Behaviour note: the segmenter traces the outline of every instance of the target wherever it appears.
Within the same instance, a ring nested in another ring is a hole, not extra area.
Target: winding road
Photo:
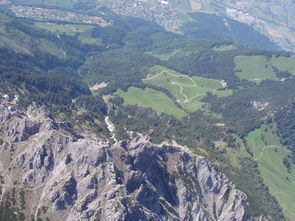
[[[176,77],[185,77],[191,80],[192,84],[184,84],[177,82],[170,82],[170,84],[180,87],[180,91],[178,92],[186,99],[182,102],[186,103],[188,103],[190,102],[197,97],[205,95],[207,93],[204,93],[198,94],[190,98],[185,94],[183,92],[184,87],[194,87],[198,86],[197,82],[194,79],[187,75],[179,74],[173,74],[170,72],[166,70],[162,70],[160,73],[151,77],[150,78],[148,73],[147,78],[143,79],[143,81],[151,80],[160,76],[166,73],[171,76]],[[211,90],[211,92],[218,91],[216,90]]]

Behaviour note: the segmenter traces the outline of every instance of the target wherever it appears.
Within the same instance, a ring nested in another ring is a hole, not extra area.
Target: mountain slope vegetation
[[[0,84],[1,92],[10,96],[18,95],[22,104],[27,106],[34,103],[47,106],[58,119],[69,122],[79,129],[86,128],[106,139],[110,137],[105,120],[106,115],[113,122],[116,140],[131,140],[136,133],[149,136],[154,143],[173,142],[186,146],[196,153],[209,159],[214,166],[226,174],[248,197],[249,205],[245,207],[247,215],[255,217],[263,216],[272,220],[282,220],[291,216],[287,211],[294,211],[294,205],[287,204],[283,198],[278,200],[270,187],[274,185],[271,179],[265,177],[265,156],[257,160],[252,144],[247,138],[256,130],[265,125],[277,124],[277,129],[272,131],[281,139],[267,141],[265,147],[271,145],[279,145],[291,151],[284,154],[272,152],[293,175],[294,153],[292,146],[292,122],[287,121],[288,117],[292,117],[294,107],[295,81],[292,65],[295,59],[293,54],[285,52],[274,52],[237,45],[228,40],[196,38],[168,32],[159,26],[137,18],[119,16],[102,7],[101,12],[111,25],[105,26],[90,24],[85,29],[85,24],[55,21],[43,22],[39,20],[14,18],[1,12],[1,29],[3,41],[0,52]],[[253,67],[253,78],[247,74],[248,70],[236,60],[242,58],[247,63],[249,57],[259,63]],[[281,177],[281,174],[270,174],[267,170],[267,176]],[[259,81],[251,80],[263,73]],[[160,103],[159,98],[168,101]],[[289,178],[293,185],[294,180]]]

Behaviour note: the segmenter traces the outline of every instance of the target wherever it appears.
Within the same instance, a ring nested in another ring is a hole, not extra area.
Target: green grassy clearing
[[[219,80],[211,79],[207,79],[200,77],[195,76],[190,78],[188,75],[183,75],[173,70],[160,66],[155,66],[150,69],[151,71],[147,78],[143,80],[144,82],[160,87],[164,88],[170,91],[173,95],[184,108],[189,111],[195,111],[201,109],[204,104],[200,101],[206,94],[206,92],[211,92],[220,96],[227,96],[231,94],[231,90],[217,90],[222,88],[222,85]]]
[[[208,107],[204,107],[206,108],[204,114],[206,114],[208,117],[216,119],[222,119],[222,115],[214,112],[210,111]]]
[[[201,110],[206,111],[206,109],[204,109],[205,105],[205,103],[201,102],[201,99],[205,96],[201,96],[194,98],[191,102],[187,103],[181,103],[181,106],[185,109],[191,112],[198,111],[196,110]]]
[[[147,83],[160,87],[164,88],[168,90],[174,95],[176,99],[185,99],[185,97],[179,93],[180,89],[180,87],[171,83],[176,82],[178,82],[182,84],[189,85],[193,85],[193,83],[188,76],[182,76],[177,72],[160,66],[156,66],[152,68],[151,67],[151,72],[148,78],[150,80],[146,80],[143,82]],[[168,70],[167,71],[175,76],[170,75],[166,72],[160,73],[164,70]]]
[[[295,216],[295,167],[294,165],[290,173],[288,173],[286,167],[283,165],[282,160],[287,154],[287,152],[281,149],[277,149],[273,148],[272,149],[268,149],[264,151],[263,155],[259,161],[259,168],[265,183],[268,187],[271,194],[275,196],[279,203],[282,208],[285,215],[292,220]]]
[[[120,90],[115,93],[120,96],[124,99],[124,105],[136,105],[148,108],[151,108],[155,110],[159,114],[164,113],[175,116],[175,117],[180,118],[186,116],[186,113],[175,105],[173,101],[166,95],[163,93],[159,91],[148,88],[147,88],[143,90],[138,88],[132,87],[130,87],[127,92]]]
[[[253,158],[258,161],[259,168],[265,184],[269,189],[270,193],[277,199],[284,212],[285,216],[291,220],[295,217],[295,166],[293,166],[290,173],[289,173],[287,169],[283,164],[283,159],[288,153],[287,149],[281,145],[279,138],[275,133],[276,125],[262,125],[261,127],[249,133],[246,138],[247,144],[253,154]],[[227,147],[227,143],[222,141],[216,141],[215,144],[218,149],[225,151],[230,164],[235,167],[240,168],[240,160],[247,157],[251,157],[251,155],[247,152],[244,144],[241,138],[234,134],[232,134],[240,148],[231,148]]]
[[[184,75],[178,72],[168,68],[158,65],[151,67],[150,69],[150,73],[148,77],[149,78],[154,78],[150,81],[159,81],[163,80],[167,82],[168,79],[171,82],[176,81],[182,84],[189,85],[193,85],[194,83],[192,79],[187,75]],[[160,73],[164,70],[163,74]]]
[[[219,45],[215,46],[211,49],[218,52],[219,51],[225,51],[232,50],[238,48],[234,45]]]
[[[222,97],[231,96],[233,92],[233,91],[229,89],[221,90],[223,89],[218,89],[218,90],[213,92],[213,94],[217,95],[218,97]]]
[[[56,34],[61,34],[65,33],[65,34],[73,36],[79,33],[85,32],[90,30],[93,29],[93,26],[89,25],[84,25],[68,24],[64,24],[48,23],[36,22],[35,25],[43,29],[49,30],[50,31]]]
[[[225,147],[227,157],[229,160],[231,165],[235,167],[240,168],[240,162],[241,158],[251,157],[249,153],[247,152],[243,142],[241,138],[235,134],[232,134],[232,137],[234,137],[236,141],[236,144],[240,146],[240,148],[233,148],[227,147],[227,143],[224,143],[223,141],[223,147]],[[219,145],[220,147],[220,144],[217,143],[217,147]]]
[[[271,59],[271,63],[281,71],[288,71],[292,74],[295,75],[295,58],[289,57],[274,57]]]
[[[258,83],[262,81],[267,79],[272,80],[278,80],[266,57],[264,56],[236,56],[234,60],[236,66],[236,70],[241,70],[241,72],[237,71],[236,73],[241,79],[245,79],[254,82]]]
[[[199,77],[193,77],[194,82],[196,82],[196,85],[194,86],[183,86],[183,93],[187,95],[190,100],[192,99],[192,101],[194,97],[203,97],[206,93],[207,92],[213,92],[218,89],[223,87],[222,86],[221,83],[217,80],[211,79],[207,79]]]
[[[253,154],[254,158],[258,158],[259,157],[261,153],[263,148],[266,146],[276,146],[280,147],[282,146],[278,137],[275,133],[275,125],[271,126],[274,128],[270,128],[269,126],[263,125],[261,127],[249,133],[246,138],[247,143],[250,149]]]
[[[275,125],[270,126],[263,125],[262,127],[251,132],[250,132],[246,138],[248,146],[253,153],[254,157],[258,162],[261,173],[265,183],[269,188],[271,194],[274,195],[283,209],[286,216],[290,218],[295,217],[295,191],[294,193],[295,185],[295,167],[294,165],[290,173],[288,173],[286,168],[283,164],[283,159],[288,153],[286,149],[282,146],[278,137],[275,133],[276,128]]]
[[[87,31],[82,33],[81,32],[78,36],[78,40],[82,43],[85,44],[89,44],[102,45],[101,39],[97,38],[93,38],[89,32]]]
[[[190,55],[192,52],[191,50],[187,49],[173,49],[172,51],[165,53],[163,53],[159,51],[155,50],[156,51],[151,51],[145,52],[145,53],[153,56],[158,58],[163,61],[167,61],[168,60],[172,57],[176,56],[177,57],[181,57]]]

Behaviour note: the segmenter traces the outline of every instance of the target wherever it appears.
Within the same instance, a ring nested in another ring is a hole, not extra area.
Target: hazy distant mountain
[[[282,1],[274,0],[221,0],[190,0],[191,10],[196,11],[212,13],[222,15],[233,19],[249,25],[260,32],[268,36],[281,47],[286,50],[295,50],[295,0],[289,0]]]
[[[293,0],[278,1],[276,0],[271,1],[261,0],[211,0],[157,0],[148,0],[144,1],[140,0],[122,0],[116,1],[94,0],[68,0],[61,3],[57,1],[29,0],[28,1],[18,0],[11,0],[12,4],[41,5],[70,9],[87,10],[92,10],[101,5],[106,5],[119,14],[140,17],[157,23],[165,27],[166,29],[178,32],[182,24],[191,21],[191,18],[186,14],[190,12],[198,12],[214,14],[226,18],[230,18],[247,25],[249,27],[263,34],[280,47],[281,49],[289,51],[295,51],[295,4]],[[256,42],[256,37],[249,39]],[[241,43],[237,41],[235,43]],[[250,44],[252,48],[254,46]]]

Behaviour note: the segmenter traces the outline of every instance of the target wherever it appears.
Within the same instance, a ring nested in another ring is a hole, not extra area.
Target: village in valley
[[[156,23],[162,26],[166,29],[170,31],[176,31],[180,28],[180,23],[178,18],[180,14],[180,12],[172,8],[168,0],[152,0],[154,1],[146,0],[117,0],[112,4],[111,8],[117,13],[123,15],[131,16],[140,17],[145,19]]]
[[[166,30],[174,32],[178,32],[181,25],[180,16],[185,12],[177,8],[173,7],[173,3],[169,0],[116,0],[105,3],[104,0],[98,0],[96,3],[96,8],[100,8],[101,6],[106,4],[116,13],[121,15],[137,17],[143,18],[147,20],[158,24],[166,29]],[[0,0],[0,5],[8,4],[10,9],[17,17],[28,18],[39,21],[46,22],[57,21],[73,23],[86,24],[97,24],[104,27],[111,24],[105,20],[98,15],[97,16],[89,15],[85,12],[80,12],[79,9],[77,10],[58,9],[53,7],[49,8],[44,7],[37,5],[20,5],[16,3],[5,0]]]
[[[97,24],[102,26],[106,26],[110,24],[102,18],[97,16],[91,16],[79,13],[74,12],[55,9],[50,9],[33,6],[11,6],[10,8],[17,17],[23,17],[41,21],[52,21],[50,20],[59,21],[76,23],[93,24]]]

